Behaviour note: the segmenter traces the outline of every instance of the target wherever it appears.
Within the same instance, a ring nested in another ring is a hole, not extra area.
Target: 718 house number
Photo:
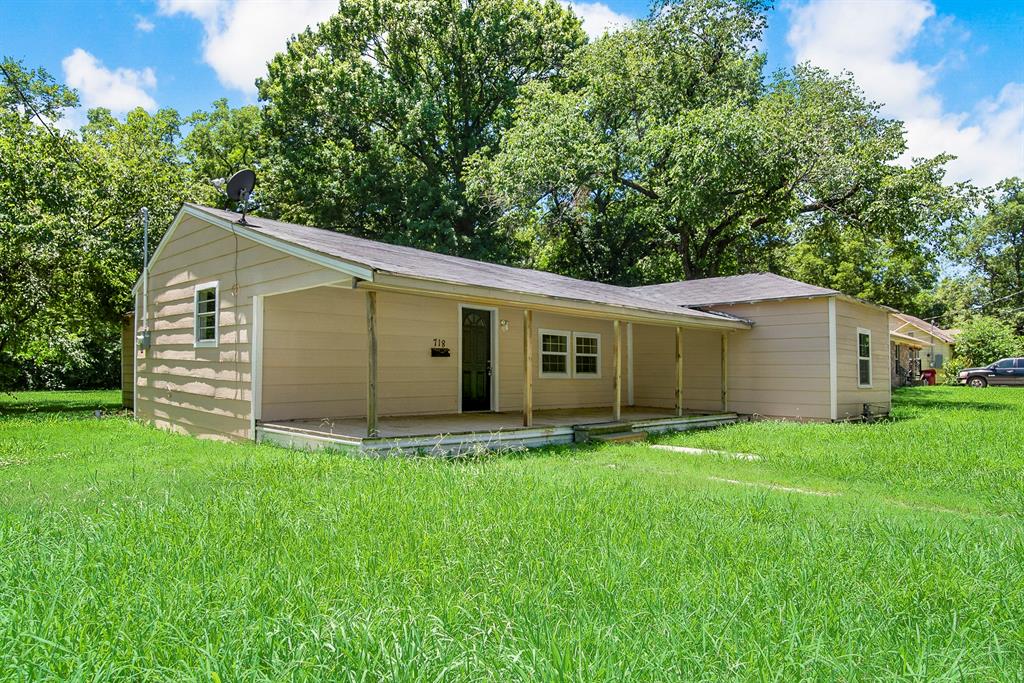
[[[433,346],[431,349],[431,357],[450,357],[450,350],[446,345],[446,339],[436,338],[433,341]]]

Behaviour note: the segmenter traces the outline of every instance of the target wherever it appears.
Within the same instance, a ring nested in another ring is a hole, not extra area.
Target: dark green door
[[[462,310],[462,411],[485,411],[491,409],[490,395],[491,391],[491,315],[489,311],[466,308]]]

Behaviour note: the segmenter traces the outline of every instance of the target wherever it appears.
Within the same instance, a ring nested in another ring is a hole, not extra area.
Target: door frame
[[[490,402],[490,411],[470,411],[474,412],[500,412],[499,399],[499,370],[500,366],[498,351],[499,347],[498,336],[499,329],[498,308],[470,303],[460,303],[456,306],[458,311],[457,320],[458,339],[456,372],[457,386],[457,410],[459,414],[463,413],[462,380],[463,318],[465,309],[479,310],[489,312],[490,316],[490,357],[491,361]]]

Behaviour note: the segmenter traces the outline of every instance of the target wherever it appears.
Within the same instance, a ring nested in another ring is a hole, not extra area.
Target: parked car
[[[965,384],[972,387],[981,388],[991,385],[1024,385],[1024,358],[1005,358],[985,367],[965,369],[959,372],[958,379],[960,384]]]

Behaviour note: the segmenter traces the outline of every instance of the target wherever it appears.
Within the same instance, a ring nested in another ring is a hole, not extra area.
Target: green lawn
[[[1024,390],[934,387],[902,391],[893,421],[871,425],[746,424],[708,432],[664,436],[661,442],[758,454],[759,461],[661,451],[642,445],[552,449],[469,462],[398,458],[377,460],[200,441],[142,427],[117,414],[117,392],[0,395],[0,680],[580,680],[1022,680],[1024,674]]]

